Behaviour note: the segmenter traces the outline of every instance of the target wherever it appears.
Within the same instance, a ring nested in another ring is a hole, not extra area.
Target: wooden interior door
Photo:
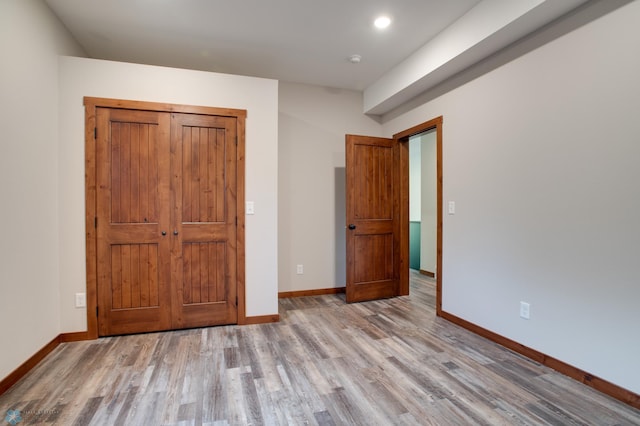
[[[170,117],[166,114],[156,112],[101,108],[96,108],[96,185],[97,189],[96,208],[98,308],[98,331],[100,335],[109,335],[170,329],[170,241],[167,233],[170,223],[169,196],[169,167]]]
[[[208,116],[191,114],[172,114],[171,162],[172,248],[173,320],[175,328],[193,327],[237,323],[236,275],[236,134],[236,119],[231,117]]]
[[[119,108],[96,108],[96,215],[95,219],[98,334],[102,336],[237,323],[238,319],[237,298],[237,117],[135,110]]]
[[[398,155],[398,143],[392,139],[362,136],[346,135],[346,223],[347,271],[346,298],[347,302],[354,302],[391,297],[399,294],[399,185],[399,174],[393,163]]]

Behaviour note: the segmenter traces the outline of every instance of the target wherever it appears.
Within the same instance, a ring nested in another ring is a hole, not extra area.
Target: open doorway
[[[422,139],[426,140],[424,147],[425,151],[435,152],[428,161],[426,168],[430,169],[426,178],[428,197],[424,221],[430,223],[423,236],[422,227],[423,216],[422,207],[422,196],[420,203],[420,241],[425,240],[425,253],[422,252],[423,246],[420,242],[420,257],[425,257],[425,263],[420,258],[417,271],[421,270],[428,274],[417,274],[428,279],[429,272],[434,273],[436,286],[435,303],[436,315],[440,316],[442,312],[442,279],[443,273],[442,266],[443,190],[442,129],[443,117],[441,116],[420,124],[394,135],[393,139],[399,142],[401,156],[398,163],[400,174],[401,190],[401,204],[406,204],[406,212],[400,216],[400,222],[402,246],[406,247],[406,266],[410,266],[410,222],[411,217],[410,208],[410,151],[411,141],[419,138],[421,152],[423,148]],[[400,273],[406,273],[408,286],[410,268],[408,267]],[[431,191],[435,191],[435,209],[433,209],[433,197]],[[434,246],[435,248],[435,264],[432,263]],[[435,218],[435,234],[432,225]],[[422,181],[422,170],[419,177]],[[433,173],[435,170],[435,183]],[[414,211],[414,219],[416,215]]]
[[[437,158],[436,129],[432,129],[409,138],[409,223],[410,259],[409,268],[431,278],[435,278],[437,254]]]
[[[409,295],[409,217],[409,139],[422,133],[435,134],[436,188],[436,223],[435,236],[436,258],[434,271],[436,282],[436,314],[441,315],[442,258],[442,117],[438,117],[399,133],[390,138],[353,135],[346,135],[345,147],[346,217],[346,263],[347,267],[346,296],[347,303],[405,295]]]

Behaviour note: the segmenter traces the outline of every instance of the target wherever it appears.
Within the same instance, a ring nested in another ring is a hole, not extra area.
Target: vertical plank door
[[[228,117],[173,113],[171,123],[171,236],[172,314],[173,328],[195,327],[237,323],[236,250],[236,118]]]
[[[171,327],[170,277],[169,196],[169,164],[170,116],[164,113],[119,109],[96,108],[96,173],[97,195],[96,204],[98,327],[99,336],[165,330]]]
[[[354,302],[398,296],[399,270],[399,173],[394,168],[394,159],[397,154],[397,142],[391,139],[362,136],[346,135],[346,219],[347,273],[346,296],[347,302]]]

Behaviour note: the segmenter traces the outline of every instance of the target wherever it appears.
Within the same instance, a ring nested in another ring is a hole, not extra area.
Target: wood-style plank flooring
[[[387,425],[640,425],[640,411],[632,408],[441,319],[434,315],[435,293],[433,281],[412,272],[411,296],[347,305],[342,294],[279,300],[281,323],[246,326],[230,326],[107,338],[91,341],[62,344],[25,377],[0,398],[0,424],[8,410],[20,410],[22,421],[17,424],[104,425]]]

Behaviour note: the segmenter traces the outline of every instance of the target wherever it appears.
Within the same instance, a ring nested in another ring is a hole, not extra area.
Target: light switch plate
[[[82,308],[86,307],[86,293],[76,293],[75,296],[75,307],[78,308]]]
[[[520,303],[520,317],[524,319],[530,319],[530,304],[526,302],[522,301]]]
[[[452,215],[455,214],[455,201],[449,201],[448,204],[448,214]]]
[[[246,214],[249,215],[254,215],[255,213],[255,206],[253,201],[247,201],[246,204]]]

